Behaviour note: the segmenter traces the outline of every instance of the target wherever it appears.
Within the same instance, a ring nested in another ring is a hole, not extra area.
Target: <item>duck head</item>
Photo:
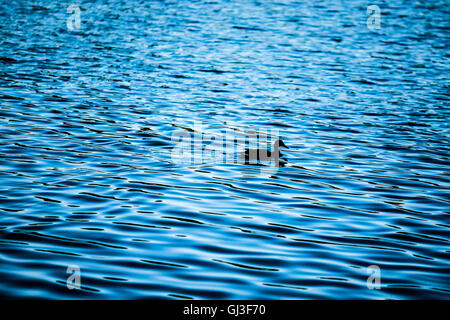
[[[279,149],[281,147],[283,147],[289,149],[289,147],[287,147],[283,141],[279,138],[275,141],[274,146],[274,148]]]

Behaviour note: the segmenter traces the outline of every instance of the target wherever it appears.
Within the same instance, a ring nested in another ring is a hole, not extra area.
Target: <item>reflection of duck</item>
[[[250,162],[255,163],[258,161],[275,161],[280,164],[285,164],[286,162],[279,160],[282,155],[280,151],[280,147],[284,147],[289,149],[284,143],[281,139],[278,139],[274,142],[272,151],[265,149],[246,149],[243,153],[241,157],[245,160],[245,164],[249,164]]]

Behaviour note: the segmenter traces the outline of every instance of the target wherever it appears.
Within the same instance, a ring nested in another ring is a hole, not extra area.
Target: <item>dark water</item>
[[[381,10],[381,29],[372,31],[366,26],[368,1],[312,1],[135,1],[76,2],[81,8],[81,29],[69,30],[66,23],[70,1],[0,1],[0,293],[1,297],[82,298],[301,299],[356,298],[360,299],[449,298],[450,183],[449,106],[449,1],[376,1]],[[272,176],[261,176],[257,166],[219,163],[182,165],[171,160],[174,131],[193,126],[194,121],[202,122],[205,131],[277,129],[289,148],[285,154],[289,162]],[[68,290],[66,283],[70,264],[81,268],[81,290]],[[381,289],[370,290],[366,284],[371,264],[381,269]]]

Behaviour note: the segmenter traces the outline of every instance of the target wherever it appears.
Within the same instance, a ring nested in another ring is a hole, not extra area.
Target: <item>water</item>
[[[224,1],[81,1],[81,28],[68,31],[69,1],[1,1],[0,10],[0,297],[80,298],[97,299],[121,298],[264,299],[376,299],[449,298],[450,182],[449,171],[449,1],[377,1],[382,13],[380,29],[371,30],[366,26],[368,1]],[[205,131],[276,129],[290,148],[284,152],[289,162],[272,175],[261,175],[260,166],[214,163],[183,165],[170,158],[175,145],[171,138],[176,130],[193,128],[194,122],[201,122]],[[67,289],[68,266],[79,266],[81,273],[81,289]],[[374,265],[381,269],[380,289],[369,289],[366,284]]]

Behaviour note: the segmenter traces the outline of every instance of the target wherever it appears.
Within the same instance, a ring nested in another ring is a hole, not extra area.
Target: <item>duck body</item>
[[[277,164],[281,162],[279,160],[282,156],[280,151],[280,147],[288,148],[280,138],[274,142],[272,150],[262,149],[246,149],[243,153],[241,158],[245,159],[245,164],[251,164],[251,163],[255,164],[259,161],[276,161]],[[282,162],[285,163],[287,162]]]

